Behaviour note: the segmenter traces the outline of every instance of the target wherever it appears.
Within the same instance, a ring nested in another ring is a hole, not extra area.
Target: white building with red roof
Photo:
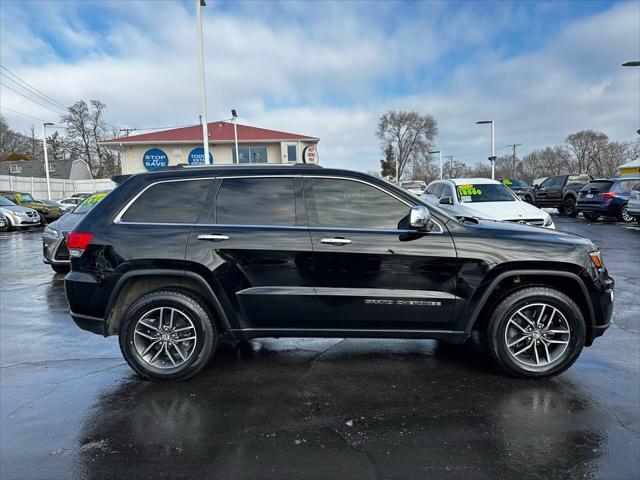
[[[213,164],[250,163],[295,163],[305,161],[309,163],[318,163],[317,146],[319,138],[315,137],[237,124],[237,134],[239,159],[236,159],[234,125],[229,122],[211,122],[208,126],[210,156]],[[201,125],[189,126],[111,139],[101,142],[103,146],[121,151],[122,174],[138,173],[179,164],[205,164]]]

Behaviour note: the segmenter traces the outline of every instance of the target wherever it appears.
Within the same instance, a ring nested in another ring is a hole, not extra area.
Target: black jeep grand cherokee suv
[[[594,244],[588,239],[541,228],[455,217],[384,181],[361,173],[310,166],[216,166],[212,167],[173,167],[130,177],[94,208],[68,236],[72,270],[66,277],[65,286],[72,317],[81,328],[107,336],[117,334],[124,357],[138,374],[156,380],[181,380],[195,375],[212,357],[221,334],[237,341],[258,337],[350,337],[433,338],[461,344],[476,330],[481,332],[496,363],[509,373],[520,377],[545,377],[565,371],[588,345],[608,327],[612,310],[613,284]]]

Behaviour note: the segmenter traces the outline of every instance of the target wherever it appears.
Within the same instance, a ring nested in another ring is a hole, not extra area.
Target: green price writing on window
[[[460,196],[478,196],[482,194],[482,191],[478,188],[477,188],[472,185],[461,185],[457,187]]]

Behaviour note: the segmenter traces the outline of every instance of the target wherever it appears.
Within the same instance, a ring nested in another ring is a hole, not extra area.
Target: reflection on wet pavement
[[[460,347],[432,341],[397,340],[269,339],[222,346],[212,363],[195,380],[177,384],[157,384],[140,381],[123,362],[115,338],[106,339],[78,330],[68,317],[61,278],[40,263],[38,233],[0,234],[1,273],[0,296],[0,478],[357,478],[638,478],[640,434],[640,352],[638,348],[638,272],[640,232],[624,230],[619,225],[586,226],[578,219],[553,218],[560,227],[607,242],[602,251],[617,282],[616,324],[588,350],[566,374],[549,381],[519,381],[496,373],[478,342]]]

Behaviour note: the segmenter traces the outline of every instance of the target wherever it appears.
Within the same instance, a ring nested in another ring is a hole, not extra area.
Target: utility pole
[[[512,159],[513,171],[513,177],[517,179],[517,169],[516,158],[517,160],[516,152],[516,148],[517,146],[521,146],[523,144],[510,144],[506,146],[508,147],[512,147],[513,149]]]
[[[122,128],[117,131],[119,132],[124,132],[124,137],[128,137],[130,134],[132,132],[138,130],[135,128]]]
[[[450,160],[450,165],[449,178],[453,178],[453,160],[454,156],[452,155],[448,155],[444,157]]]

